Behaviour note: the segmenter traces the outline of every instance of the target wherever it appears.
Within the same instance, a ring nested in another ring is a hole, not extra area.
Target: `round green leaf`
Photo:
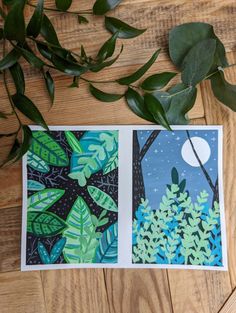
[[[114,94],[106,93],[96,88],[91,84],[90,83],[89,89],[91,93],[94,97],[100,101],[105,102],[113,102],[117,101],[123,97],[123,95],[121,94]]]
[[[216,39],[207,39],[198,43],[193,47],[190,50],[184,59],[182,66],[183,70],[181,76],[182,80],[185,85],[191,86],[195,86],[206,77],[213,63],[215,54],[216,44]]]
[[[224,74],[221,70],[219,72],[212,76],[211,79],[211,84],[213,92],[216,98],[221,102],[230,108],[234,111],[236,111],[236,85],[233,85],[229,83],[225,80]]]
[[[112,17],[107,17],[106,15],[105,20],[105,25],[106,29],[110,31],[111,33],[115,33],[118,32],[118,37],[120,38],[127,39],[136,37],[140,35],[146,31],[146,29],[138,29],[131,26],[116,18]]]
[[[164,73],[156,74],[152,75],[145,79],[141,85],[141,87],[143,90],[150,91],[158,90],[163,88],[168,84],[171,79],[177,75],[177,73],[169,72],[162,72]]]
[[[93,13],[96,15],[103,15],[109,11],[115,8],[122,0],[96,0],[96,1],[93,7]]]

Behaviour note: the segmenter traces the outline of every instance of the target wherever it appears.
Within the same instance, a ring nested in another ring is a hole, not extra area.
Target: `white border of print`
[[[23,197],[22,220],[21,268],[22,271],[42,270],[61,269],[84,268],[145,268],[168,269],[185,269],[208,270],[228,271],[225,216],[224,209],[223,182],[223,174],[222,170],[223,162],[222,158],[223,150],[222,144],[223,136],[222,126],[193,125],[189,126],[172,126],[173,130],[218,130],[218,164],[219,186],[219,196],[221,227],[222,251],[222,260],[223,266],[212,266],[178,265],[156,264],[133,264],[132,261],[132,165],[132,130],[165,130],[163,127],[154,125],[140,125],[125,126],[117,125],[109,126],[105,125],[93,126],[84,126],[49,126],[50,130],[54,131],[59,130],[63,131],[68,130],[119,130],[119,176],[118,197],[119,207],[118,238],[118,263],[114,264],[63,264],[41,265],[26,265],[26,243],[27,229],[26,225],[27,217],[27,155],[24,155],[22,163],[23,165]],[[38,126],[30,126],[31,130],[45,130]]]

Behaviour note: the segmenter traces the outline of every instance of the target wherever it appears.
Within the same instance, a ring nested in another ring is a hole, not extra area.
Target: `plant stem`
[[[106,81],[100,81],[90,80],[85,78],[81,76],[80,75],[80,79],[86,82],[91,83],[106,83],[104,84],[109,83],[116,83],[116,80]]]
[[[165,96],[165,95],[160,96],[163,98],[171,98],[184,92],[191,89],[193,87],[191,86],[190,86],[186,88],[173,94]]]
[[[46,11],[50,11],[60,13],[66,13],[76,15],[82,14],[85,15],[89,15],[94,13],[90,10],[86,10],[76,11],[78,12],[74,11],[60,11],[62,10],[52,8],[44,7],[45,12]],[[26,4],[29,6],[36,8],[36,5],[30,4],[32,3],[27,2]]]

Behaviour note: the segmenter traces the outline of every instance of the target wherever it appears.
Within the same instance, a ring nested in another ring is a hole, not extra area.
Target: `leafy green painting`
[[[171,132],[156,130],[133,131],[133,227],[132,250],[132,262],[139,264],[158,264],[181,265],[208,266],[223,267],[222,251],[221,224],[219,198],[218,171],[218,129],[211,130],[176,130]]]
[[[33,131],[33,137],[30,149],[27,155],[27,234],[26,265],[32,265],[102,263],[117,263],[118,257],[118,131],[70,131]]]

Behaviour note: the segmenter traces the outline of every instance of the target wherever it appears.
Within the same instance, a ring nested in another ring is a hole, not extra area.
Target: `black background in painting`
[[[47,173],[41,173],[27,166],[28,178],[44,184],[48,188],[57,188],[65,190],[63,197],[47,210],[56,214],[63,219],[66,220],[68,214],[78,196],[81,196],[87,203],[92,213],[98,217],[102,210],[92,199],[89,194],[86,187],[79,187],[77,180],[71,179],[68,175],[70,172],[70,165],[66,167],[58,167],[50,165],[50,171]],[[90,177],[87,182],[87,185],[94,185],[111,196],[118,206],[118,169],[116,169],[104,176],[102,171],[100,171]],[[39,239],[45,246],[49,253],[57,240],[61,238],[61,235],[59,235],[47,238],[39,238],[31,234],[27,233],[26,265],[31,265],[42,264],[41,260],[38,254],[37,248]],[[50,132],[50,136],[54,138],[66,152],[70,160],[72,151],[67,142],[63,131],[55,131]],[[118,218],[118,213],[107,211],[106,217],[110,218],[108,224],[98,228],[98,231],[103,232],[111,225],[116,222]],[[84,135],[85,131],[73,131],[74,135],[79,139]],[[65,263],[63,256],[62,254],[55,263]],[[28,191],[28,196],[29,196],[36,192]]]

